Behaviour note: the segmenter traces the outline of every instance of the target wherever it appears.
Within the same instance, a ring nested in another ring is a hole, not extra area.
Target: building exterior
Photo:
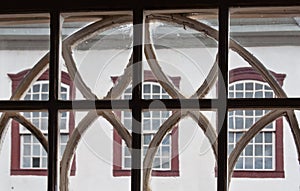
[[[142,152],[144,157],[151,141],[160,127],[171,117],[181,112],[183,117],[170,122],[174,128],[169,128],[153,159],[153,168],[150,186],[153,190],[216,190],[217,172],[215,142],[218,134],[217,127],[217,112],[210,110],[192,110],[188,112],[184,110],[156,110],[155,107],[164,103],[157,100],[150,104],[150,110],[142,111]],[[61,100],[100,99],[130,100],[132,87],[130,80],[122,93],[110,89],[128,81],[128,76],[122,74],[129,72],[132,48],[132,25],[124,24],[102,31],[97,35],[86,33],[70,54],[67,44],[82,30],[98,22],[96,13],[94,18],[87,21],[67,19],[63,27],[63,43],[61,85]],[[99,113],[93,111],[91,116],[100,115],[86,122],[88,111],[60,111],[60,146],[61,158],[73,133],[78,133],[78,145],[70,164],[69,190],[79,191],[84,190],[94,190],[101,187],[107,190],[130,190],[131,155],[118,128],[114,128],[120,121],[130,134],[132,130],[132,115],[130,111],[122,111],[116,105],[111,113]],[[195,93],[202,84],[209,83],[218,50],[217,43],[213,33],[198,32],[184,25],[157,21],[150,24],[156,57],[144,56],[149,60],[158,60],[161,70],[169,81],[158,78],[157,69],[144,61],[143,99],[171,99],[170,92],[175,92],[179,98],[196,98]],[[300,173],[297,152],[289,122],[283,116],[277,117],[265,126],[245,148],[236,162],[230,183],[230,191],[241,190],[267,189],[277,191],[285,189],[296,191],[300,190]],[[246,51],[253,55],[265,66],[288,97],[299,97],[300,90],[297,86],[300,44],[299,8],[298,17],[284,17],[280,15],[269,18],[236,18],[232,13],[231,35]],[[7,123],[8,130],[3,141],[0,156],[0,190],[47,190],[47,152],[30,131],[22,126],[20,118],[15,117]],[[16,25],[3,25],[0,29],[1,39],[0,46],[1,70],[0,80],[1,86],[0,99],[9,100],[22,82],[37,63],[41,63],[48,51],[49,29],[47,24],[29,24]],[[271,98],[278,97],[272,86],[247,60],[231,47],[229,54],[229,98]],[[241,109],[228,111],[228,155],[235,148],[242,135],[257,121],[272,110],[266,109],[247,110]],[[48,100],[49,76],[47,68],[41,67],[40,72],[20,99],[29,100]],[[48,111],[26,111],[20,113],[46,136],[48,132]],[[219,29],[214,16],[207,19],[196,14],[191,17],[198,20],[213,31]],[[208,91],[202,91],[206,98],[217,98],[218,79],[214,78]],[[68,62],[74,62],[78,70],[73,81]],[[161,84],[173,83],[173,88],[165,90]],[[98,97],[91,96],[80,89],[84,87]],[[295,116],[299,120],[299,112],[295,110]],[[80,84],[80,77],[86,85]],[[215,134],[210,134],[213,128]],[[110,117],[113,113],[115,120]]]

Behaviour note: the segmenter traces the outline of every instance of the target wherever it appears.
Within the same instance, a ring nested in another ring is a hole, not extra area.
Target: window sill
[[[241,171],[235,170],[232,177],[237,178],[284,178],[285,176],[284,171],[243,171],[245,170]]]
[[[174,177],[178,177],[180,174],[178,170],[174,170],[164,171],[153,170],[152,172],[152,176],[167,177],[169,177],[173,176]],[[114,177],[123,176],[131,176],[131,171],[129,170],[113,170],[113,175]]]
[[[14,176],[47,176],[48,174],[47,170],[45,169],[11,169],[11,175]],[[71,172],[70,176],[75,176],[75,171],[77,171],[72,169]]]

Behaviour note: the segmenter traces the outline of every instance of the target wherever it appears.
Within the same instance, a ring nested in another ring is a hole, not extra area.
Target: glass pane
[[[26,123],[18,124],[20,128],[20,133],[30,133],[30,129],[25,128],[27,127],[30,128],[30,125],[33,125],[43,133],[46,134],[48,133],[48,112],[44,112],[44,111],[42,112],[20,112],[21,116],[28,120],[28,121],[30,124],[27,124]],[[21,121],[23,121],[22,118]]]
[[[80,77],[84,85],[70,88],[71,92],[75,92],[76,88],[76,94],[72,93],[66,99],[74,100],[77,99],[87,99],[91,100],[98,99],[130,99],[130,96],[120,96],[131,83],[131,73],[132,69],[130,65],[130,59],[132,52],[132,29],[133,31],[131,12],[125,12],[121,13],[124,18],[120,24],[117,17],[106,13],[94,12],[92,13],[66,13],[63,15],[68,15],[64,21],[62,31],[64,38],[62,42],[63,46],[69,43],[68,39],[73,39],[70,49],[63,49],[63,55],[64,61],[62,64],[62,76],[62,84],[69,85],[74,82],[74,76],[69,76],[68,74],[71,69],[71,62],[73,62],[77,70],[76,77]],[[120,83],[124,84],[120,86],[116,85]],[[62,99],[66,98],[62,95]]]
[[[1,89],[0,96],[0,100],[7,100],[11,99],[18,100],[23,99],[30,100],[38,100],[40,99],[39,95],[42,89],[40,85],[35,85],[34,81],[41,80],[48,83],[48,79],[40,76],[44,73],[42,72],[33,74],[29,74],[34,67],[40,65],[46,65],[49,63],[42,60],[49,51],[49,36],[50,32],[49,21],[49,14],[14,14],[8,15],[1,14],[0,17],[0,56],[1,58],[0,63],[1,67],[0,78]],[[25,75],[32,76],[27,79],[29,83],[22,85],[19,89],[20,93],[15,94],[18,88],[18,86],[24,79]],[[48,75],[47,71],[43,74]],[[28,90],[33,87],[32,91]]]
[[[255,92],[255,97],[263,97],[270,98],[274,96],[270,87],[270,82],[267,82],[265,77],[259,71],[254,64],[262,64],[272,75],[277,82],[277,86],[283,89],[288,97],[299,97],[300,93],[299,88],[295,88],[295,83],[298,78],[298,72],[300,64],[297,54],[300,49],[299,22],[300,14],[299,7],[281,7],[273,8],[257,7],[255,8],[235,8],[230,10],[231,14],[230,23],[230,36],[231,40],[236,42],[239,44],[232,44],[229,58],[230,82],[234,82],[238,79],[242,79],[257,82],[253,84],[253,88],[260,91]],[[258,60],[248,64],[247,60]],[[250,86],[245,88],[247,91],[251,89]]]
[[[160,137],[156,130],[152,129],[152,131],[144,130],[144,140],[143,149],[148,148],[146,154],[147,160],[144,161],[144,168],[152,168],[151,178],[149,180],[149,186],[154,190],[167,190],[170,188],[173,190],[184,190],[192,188],[192,190],[199,190],[203,185],[209,188],[216,189],[215,178],[216,180],[215,173],[216,161],[213,149],[209,140],[208,139],[208,133],[197,124],[201,121],[198,117],[205,118],[209,124],[210,131],[216,132],[216,112],[208,111],[189,110],[191,114],[180,119],[172,118],[179,113],[185,114],[186,110],[172,110],[170,116],[160,128],[159,132],[166,132]],[[187,178],[192,179],[191,177],[197,177],[197,181],[187,183],[184,178]],[[182,185],[189,184],[188,186],[176,188],[173,184],[178,184]],[[203,182],[202,186],[198,185],[198,181]],[[170,123],[175,125],[172,127],[168,126],[169,122]],[[210,137],[212,141],[215,140],[217,136],[215,137]],[[151,134],[151,142],[147,140],[150,138],[150,132]],[[173,120],[178,121],[177,123],[172,122]],[[150,161],[149,163],[145,163],[145,161]],[[156,145],[153,144],[159,141]],[[161,111],[155,110],[157,112]]]
[[[125,142],[119,134],[118,134],[120,126],[117,127],[113,125],[108,121],[117,120],[122,124],[124,124],[122,119],[124,111],[118,110],[110,111],[106,110],[106,112],[110,113],[112,118],[107,118],[103,115],[99,115],[94,111],[87,112],[81,111],[62,111],[70,114],[69,115],[71,120],[73,112],[75,120],[72,122],[68,123],[68,132],[63,131],[60,138],[60,150],[61,156],[66,155],[66,150],[74,140],[74,136],[78,136],[76,128],[80,128],[80,138],[74,153],[74,159],[70,161],[71,176],[69,177],[70,182],[69,189],[74,190],[83,189],[88,187],[92,189],[98,188],[100,183],[107,188],[112,188],[108,190],[130,190],[130,178],[131,156],[131,151],[126,146]],[[82,122],[92,118],[89,123],[82,124]],[[131,130],[127,129],[128,132],[131,136]],[[128,109],[125,113],[131,113]],[[118,183],[121,178],[120,184],[115,182],[117,181]],[[127,120],[131,122],[131,119]]]
[[[279,163],[282,158],[277,157],[279,156],[283,157],[282,147],[283,146],[279,143],[283,141],[282,133],[283,121],[279,118],[273,121],[269,122],[269,124],[263,127],[259,127],[260,131],[256,134],[251,134],[252,138],[248,139],[247,137],[250,137],[250,133],[253,128],[258,128],[256,122],[262,119],[267,112],[272,112],[274,111],[258,110],[235,110],[228,112],[229,119],[228,124],[232,118],[234,122],[233,127],[228,127],[228,157],[234,157],[230,155],[234,152],[239,154],[237,161],[234,165],[233,169],[237,171],[232,174],[232,179],[236,180],[235,177],[240,177],[261,178],[265,177],[263,173],[258,173],[258,171],[265,171],[276,170],[276,160]],[[236,147],[241,144],[246,140],[247,145],[239,151]],[[243,128],[238,127],[239,124],[245,124],[245,127]],[[261,123],[262,121],[258,122]]]
[[[203,28],[198,30],[196,29],[195,25],[187,23],[184,21],[179,21],[170,14],[163,16],[166,18],[162,19],[156,18],[155,14],[150,13],[148,17],[149,21],[149,25],[146,25],[145,34],[145,40],[146,44],[145,49],[146,58],[152,58],[155,53],[156,63],[153,59],[149,59],[147,63],[144,64],[144,68],[151,71],[153,74],[161,72],[159,71],[155,71],[151,65],[159,64],[167,79],[155,79],[163,83],[171,84],[172,89],[178,92],[187,98],[196,97],[197,91],[201,85],[205,86],[207,82],[210,87],[207,92],[197,93],[202,98],[216,98],[216,79],[210,81],[206,81],[214,78],[208,79],[209,74],[214,76],[218,74],[218,69],[212,66],[217,63],[216,61],[216,57],[218,50],[218,42],[214,39],[217,37],[206,33],[207,30],[214,30],[218,28],[218,23],[216,10],[209,10],[210,17],[202,16],[202,9],[201,12],[183,14],[192,22],[198,22],[202,24]],[[152,46],[155,51],[151,51],[151,46]],[[187,24],[177,24],[182,22]],[[146,74],[144,78],[148,78]],[[176,97],[178,95],[172,95]]]
[[[230,37],[232,41],[236,41],[237,44],[232,43],[229,55],[229,71],[230,84],[242,83],[246,84],[253,83],[253,90],[246,87],[242,93],[253,93],[254,98],[267,98],[280,97],[272,91],[271,84],[264,75],[269,73],[272,78],[277,82],[272,84],[283,90],[288,97],[299,97],[300,93],[295,83],[299,77],[297,72],[300,63],[297,54],[300,46],[299,31],[299,19],[300,11],[299,7],[255,7],[251,8],[234,8],[230,10]],[[271,121],[249,142],[244,151],[240,155],[239,159],[246,163],[249,152],[249,145],[253,145],[253,170],[240,168],[242,179],[237,176],[233,175],[230,185],[230,190],[249,190],[264,189],[279,190],[283,187],[290,190],[297,190],[299,187],[294,178],[300,178],[298,159],[293,136],[291,132],[289,123],[283,118],[278,117],[275,121]],[[253,117],[254,122],[259,120],[267,113],[266,110],[255,110]],[[264,65],[260,68],[265,72],[259,72],[258,65]],[[296,112],[297,120],[299,120],[299,113]],[[246,61],[253,60],[252,64]],[[232,89],[233,94],[236,90]],[[279,182],[279,176],[282,181]],[[250,170],[250,173],[245,173]],[[236,170],[235,174],[239,173]],[[293,122],[298,123],[298,121]]]

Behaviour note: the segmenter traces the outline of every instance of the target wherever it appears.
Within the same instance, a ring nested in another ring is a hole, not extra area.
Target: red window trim
[[[175,126],[171,133],[171,138],[172,142],[171,149],[172,154],[171,155],[171,170],[163,171],[165,170],[153,170],[152,172],[152,176],[179,176],[180,174],[179,170],[178,137],[178,126]],[[113,135],[113,176],[129,176],[131,175],[131,171],[122,169],[122,139],[118,134],[116,130],[114,128]],[[147,82],[156,82],[158,81],[152,73],[151,71],[147,70],[145,71],[144,72],[144,81]],[[181,77],[170,77],[171,80],[176,87],[179,88],[180,82]],[[118,82],[117,81],[118,77],[116,76],[111,77],[111,78],[114,84]],[[119,117],[121,116],[121,112],[116,112],[116,113]]]
[[[20,140],[21,138],[19,132],[19,123],[13,120],[12,119],[11,130],[11,169],[10,171],[11,175],[30,175],[43,176],[47,176],[47,169],[22,169],[20,166],[21,155],[20,152]],[[8,75],[12,81],[12,93],[16,90],[18,86],[30,70],[31,69],[27,69],[16,74],[8,74]],[[71,99],[75,97],[75,89],[72,81],[68,74],[64,72],[62,72],[61,76],[61,80],[63,84],[69,85],[70,89],[69,95]],[[70,112],[69,123],[69,134],[71,134],[74,129],[75,125],[74,114],[73,112]],[[46,71],[40,76],[37,81],[45,80],[49,80],[49,73],[50,72]],[[71,176],[74,176],[76,171],[76,166],[75,157],[74,157],[71,169]]]
[[[284,168],[283,145],[283,120],[282,118],[278,118],[275,123],[276,123],[275,138],[275,170],[273,171],[255,171],[235,170],[233,173],[233,177],[248,178],[283,178],[285,177]],[[255,80],[263,82],[267,82],[263,78],[257,71],[250,67],[244,67],[240,68],[232,69],[229,73],[229,83],[232,83],[237,81],[248,80]],[[287,76],[284,74],[280,74],[270,71],[280,85],[282,86],[285,78]]]

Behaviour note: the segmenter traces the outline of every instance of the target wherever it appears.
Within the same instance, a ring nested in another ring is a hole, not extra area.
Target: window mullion
[[[48,127],[48,148],[49,146],[48,155],[48,191],[57,191],[58,189],[58,140],[59,140],[58,136],[59,132],[58,125],[58,118],[57,101],[59,97],[60,85],[60,77],[59,64],[61,41],[61,17],[59,11],[52,11],[50,19],[50,54],[49,77],[49,105],[48,112],[49,110]]]
[[[227,118],[228,114],[227,113],[228,109],[227,105],[228,95],[228,50],[228,36],[229,14],[229,10],[227,4],[223,1],[219,6],[219,37],[218,52],[219,60],[218,64],[219,68],[218,81],[218,121],[217,119],[218,125],[218,158],[217,162],[218,166],[218,170],[217,191],[227,191],[228,187],[228,183],[227,178],[228,180],[227,159],[227,147],[228,143],[227,136],[227,123],[228,119]]]
[[[131,191],[142,191],[142,175],[141,171],[142,167],[142,148],[141,150],[142,144],[142,115],[141,117],[142,111],[142,84],[143,78],[142,80],[143,72],[142,62],[143,46],[143,24],[144,18],[142,9],[137,8],[133,10],[133,62],[132,91],[132,103],[131,107],[132,111],[132,156],[131,161],[132,159],[131,166]]]

